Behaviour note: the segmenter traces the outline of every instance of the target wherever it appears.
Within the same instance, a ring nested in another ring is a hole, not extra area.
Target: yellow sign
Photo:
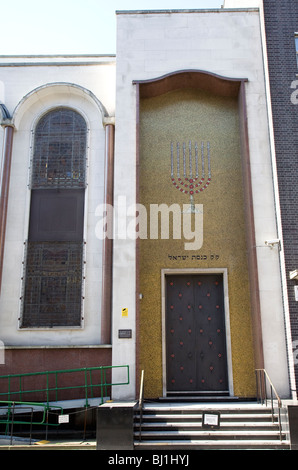
[[[128,308],[122,308],[122,317],[128,317]]]

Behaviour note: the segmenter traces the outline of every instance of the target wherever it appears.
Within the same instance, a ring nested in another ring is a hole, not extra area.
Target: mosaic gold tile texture
[[[140,305],[140,370],[145,369],[145,397],[152,397],[162,396],[162,320],[161,269],[168,268],[176,269],[185,268],[227,268],[229,299],[233,377],[234,395],[241,397],[251,397],[255,395],[255,386],[249,284],[247,262],[241,160],[237,100],[210,95],[199,90],[185,89],[171,92],[158,97],[140,100],[140,203],[146,206],[148,214],[150,209],[150,204],[189,204],[190,200],[189,194],[184,194],[173,185],[171,179],[171,142],[178,143],[198,142],[199,168],[201,174],[201,141],[205,146],[205,167],[206,179],[208,175],[207,151],[206,146],[210,141],[211,182],[205,190],[193,196],[195,204],[203,204],[203,245],[198,251],[185,250],[185,239],[172,239],[172,232],[169,239],[150,239],[149,228],[147,239],[140,240],[140,291],[143,295]],[[184,164],[180,152],[180,168]],[[185,260],[181,256],[188,256]]]

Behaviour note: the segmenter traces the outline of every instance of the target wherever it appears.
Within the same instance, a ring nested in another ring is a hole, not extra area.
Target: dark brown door
[[[211,392],[228,393],[228,384],[226,344],[225,320],[223,286],[223,276],[219,274],[201,275],[171,275],[166,277],[166,354],[167,376],[167,392],[206,393]]]

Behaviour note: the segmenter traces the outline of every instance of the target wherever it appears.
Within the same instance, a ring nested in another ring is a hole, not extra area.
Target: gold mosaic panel
[[[140,203],[146,206],[149,214],[151,204],[189,204],[189,195],[184,194],[175,188],[171,181],[171,142],[198,142],[200,158],[201,140],[206,144],[210,141],[210,153],[212,178],[210,184],[204,191],[194,195],[194,203],[203,205],[203,245],[199,251],[185,251],[185,239],[175,240],[170,236],[169,240],[153,239],[148,238],[140,241],[140,291],[143,295],[140,305],[140,370],[145,369],[145,396],[152,397],[162,396],[162,316],[161,293],[161,269],[168,268],[176,269],[185,268],[228,268],[228,280],[234,391],[235,396],[252,397],[255,393],[254,368],[246,246],[238,113],[238,105],[236,99],[213,96],[199,90],[185,89],[167,93],[158,97],[140,100]],[[187,256],[184,261],[182,255]]]

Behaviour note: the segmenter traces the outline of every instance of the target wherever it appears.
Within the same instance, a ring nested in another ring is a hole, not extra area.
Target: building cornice
[[[156,14],[176,14],[191,13],[189,14],[198,13],[211,13],[244,12],[259,12],[259,8],[255,7],[251,8],[228,8],[206,9],[175,9],[169,10],[171,9],[165,10],[121,10],[115,11],[116,15],[144,15],[149,14],[147,15]]]
[[[84,66],[113,65],[116,61],[116,54],[107,54],[105,55],[0,55],[0,67],[9,67],[56,66]]]

